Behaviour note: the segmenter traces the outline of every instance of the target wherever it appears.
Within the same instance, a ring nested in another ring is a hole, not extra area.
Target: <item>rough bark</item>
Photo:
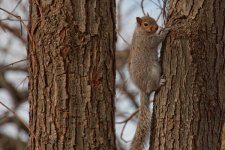
[[[69,1],[51,0],[46,1],[40,0],[35,1],[30,1],[30,10],[29,33],[28,37],[29,41],[28,53],[29,65],[29,91],[30,113],[30,127],[35,136],[30,135],[29,144],[29,149],[38,149],[45,150],[49,149],[70,150],[107,149],[105,150],[115,149],[114,121],[115,67],[115,0],[94,0],[90,1],[80,0],[67,0]]]
[[[225,104],[225,0],[170,0],[170,14],[167,26],[171,26],[172,30],[165,43],[163,58],[163,71],[167,81],[166,86],[162,88],[154,102],[153,119],[151,141],[151,150],[171,150],[169,149],[177,150],[219,150],[221,145],[222,128],[224,120],[225,110],[224,112]]]
[[[221,150],[225,150],[225,122],[223,126],[222,137],[221,146]]]

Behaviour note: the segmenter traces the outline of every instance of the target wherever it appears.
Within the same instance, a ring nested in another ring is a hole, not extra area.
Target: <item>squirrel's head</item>
[[[138,26],[145,30],[146,32],[155,33],[157,31],[158,27],[158,26],[155,20],[149,16],[146,16],[142,17],[136,17],[137,22]]]

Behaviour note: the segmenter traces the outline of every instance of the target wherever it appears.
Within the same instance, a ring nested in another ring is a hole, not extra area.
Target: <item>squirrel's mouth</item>
[[[153,26],[149,27],[146,31],[150,33],[153,33],[157,31],[158,30],[158,26]]]
[[[158,31],[156,30],[149,30],[146,32],[150,33],[154,33]]]

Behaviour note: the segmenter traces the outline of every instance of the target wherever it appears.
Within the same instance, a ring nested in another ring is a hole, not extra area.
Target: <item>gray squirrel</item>
[[[141,96],[141,104],[139,108],[139,119],[136,130],[130,149],[133,150],[140,150],[144,149],[146,143],[150,136],[151,120],[151,113],[149,109],[149,103],[150,105],[149,97],[152,92],[156,91],[165,83],[165,79],[161,79],[161,68],[158,57],[158,47],[161,42],[165,39],[170,30],[169,28],[165,28],[158,32],[158,26],[155,20],[148,15],[143,17],[136,17],[137,25],[133,35],[128,65],[129,65],[129,70],[131,78],[135,85],[139,88]]]

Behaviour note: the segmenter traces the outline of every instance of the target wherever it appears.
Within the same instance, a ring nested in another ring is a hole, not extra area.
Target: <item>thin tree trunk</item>
[[[170,14],[167,26],[173,28],[167,39],[163,57],[163,70],[167,80],[166,86],[162,88],[154,102],[154,106],[151,142],[151,150],[171,150],[219,150],[221,145],[221,140],[222,130],[225,114],[224,107],[225,109],[225,0],[220,0],[171,0],[170,3]]]
[[[115,0],[97,0],[87,1],[83,0],[63,1],[40,1],[30,1],[29,42],[28,54],[29,64],[29,91],[30,113],[30,127],[36,136],[31,136],[29,140],[29,149],[54,150],[70,150],[74,149],[79,150],[97,149],[106,150],[115,149],[114,120],[115,68],[115,8]]]

